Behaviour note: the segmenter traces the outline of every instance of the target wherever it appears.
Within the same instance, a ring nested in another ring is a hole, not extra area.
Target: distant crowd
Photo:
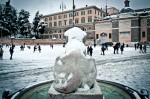
[[[110,46],[113,46],[113,50],[114,48],[113,53],[114,54],[119,54],[119,50],[121,54],[123,54],[125,46],[125,44],[123,43],[118,42],[113,45]],[[134,44],[135,50],[139,49],[139,53],[147,53],[147,44],[148,46],[147,42],[141,43],[137,42],[139,43],[136,43]],[[101,46],[101,53],[99,54],[104,55],[105,55],[105,51],[108,50],[108,44],[107,43],[103,43]],[[92,46],[90,45],[88,46],[87,47],[87,55],[88,55],[92,56],[93,50]],[[128,43],[127,45],[126,43],[126,47],[129,47]],[[96,47],[96,44],[94,44],[94,47]]]
[[[111,46],[112,46],[114,50],[113,49],[113,54],[119,54],[119,51],[122,55],[124,51],[124,48],[129,46],[130,45],[126,44],[123,43],[118,42],[112,45]],[[5,45],[7,46],[5,47],[9,47],[10,56],[10,60],[12,60],[13,55],[15,46],[14,44],[8,45],[9,44],[0,44],[0,60],[4,59],[3,58],[3,52],[4,54],[3,47]],[[147,42],[143,42],[145,43],[135,43],[134,46],[135,50],[139,49],[139,53],[147,53]],[[107,48],[111,45],[106,44],[108,43],[104,43],[101,45],[100,54],[102,55],[106,55],[104,54],[108,52],[105,52],[109,49]],[[88,45],[86,51],[86,55],[88,55],[92,56],[93,52],[93,50],[92,45]],[[38,51],[39,51],[40,54],[41,52],[41,48],[40,44],[36,44],[35,46],[34,44],[33,51],[33,52]],[[20,45],[20,51],[24,51],[24,49],[26,46],[29,50],[31,48],[30,45],[25,45],[25,43],[22,45]],[[53,44],[50,44],[50,48],[53,49]],[[63,43],[63,47],[65,47],[65,44],[67,43]],[[93,47],[96,47],[96,44],[94,44]]]

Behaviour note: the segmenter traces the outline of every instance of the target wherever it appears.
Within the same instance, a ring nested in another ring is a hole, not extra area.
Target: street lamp
[[[64,25],[63,18],[63,14],[64,16],[63,12],[65,8],[66,10],[66,5],[62,2],[61,6],[60,4],[60,9],[62,9],[62,26]]]
[[[73,28],[74,26],[74,17],[75,9],[74,0],[73,1]]]

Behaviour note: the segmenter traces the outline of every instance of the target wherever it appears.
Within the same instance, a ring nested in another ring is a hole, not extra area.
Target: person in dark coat
[[[118,52],[118,43],[117,43],[113,46],[114,50],[114,55],[116,52],[117,50]]]
[[[120,43],[119,41],[117,44],[116,42],[116,47],[117,55],[119,53]]]
[[[122,44],[120,47],[121,54],[123,54],[124,49],[124,45]]]
[[[89,55],[89,46],[87,46],[87,55]]]
[[[137,47],[137,44],[136,43],[134,45],[136,51]]]
[[[9,50],[11,57],[10,55],[10,60],[12,60],[13,52],[14,52],[14,48],[12,47],[11,46]]]
[[[35,52],[37,48],[36,44],[34,47],[34,51],[32,52]]]
[[[38,49],[40,53],[41,51],[41,46],[39,44]]]
[[[21,52],[22,51],[24,50],[24,46],[22,44],[20,47]]]
[[[147,53],[147,44],[148,43],[144,42],[143,49],[144,53]]]
[[[0,60],[4,59],[3,58],[3,54],[4,52],[1,46],[0,48]]]
[[[89,49],[90,56],[92,56],[93,50],[92,46],[90,46]]]
[[[139,44],[140,51],[138,52],[141,53],[142,52],[143,54],[143,49],[142,44]]]
[[[106,42],[105,45],[106,50],[108,50],[108,46]]]
[[[101,52],[102,52],[101,55],[105,55],[105,50],[107,49],[103,46],[102,45]]]

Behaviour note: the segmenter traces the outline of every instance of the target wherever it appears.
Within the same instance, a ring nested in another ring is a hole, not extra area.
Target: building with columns
[[[125,0],[124,3],[125,3],[125,7],[123,9],[122,8],[118,14],[112,15],[107,16],[102,19],[96,20],[95,25],[95,38],[97,42],[97,43],[114,42],[141,42],[150,41],[150,9],[148,8],[144,9],[140,9],[134,10],[129,6],[130,1],[129,0]]]

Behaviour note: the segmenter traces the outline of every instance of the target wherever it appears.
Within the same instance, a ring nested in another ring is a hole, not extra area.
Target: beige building
[[[48,24],[46,31],[42,36],[43,39],[48,39],[46,38],[55,39],[64,39],[64,35],[63,35],[66,30],[72,27],[73,27],[73,20],[74,22],[74,26],[80,27],[83,30],[87,32],[87,38],[94,39],[95,37],[95,31],[92,30],[95,30],[95,26],[94,23],[95,19],[100,19],[104,17],[106,15],[104,11],[95,6],[85,6],[87,7],[79,8],[80,9],[75,9],[74,17],[74,21],[73,18],[73,10],[72,10],[61,12],[56,13],[42,16],[41,20],[45,20],[46,24],[47,22]]]
[[[119,13],[119,10],[114,7],[109,7],[111,8],[107,8],[107,11],[108,15],[114,15]],[[104,12],[106,12],[106,9],[103,9]]]
[[[120,14],[110,15],[102,19],[96,21],[95,24],[95,38],[97,42],[97,43],[102,44],[100,43],[111,42],[141,42],[150,41],[150,9],[148,9],[148,7],[146,12],[145,9],[134,10],[129,7],[129,0],[125,0],[125,7],[118,13]]]

